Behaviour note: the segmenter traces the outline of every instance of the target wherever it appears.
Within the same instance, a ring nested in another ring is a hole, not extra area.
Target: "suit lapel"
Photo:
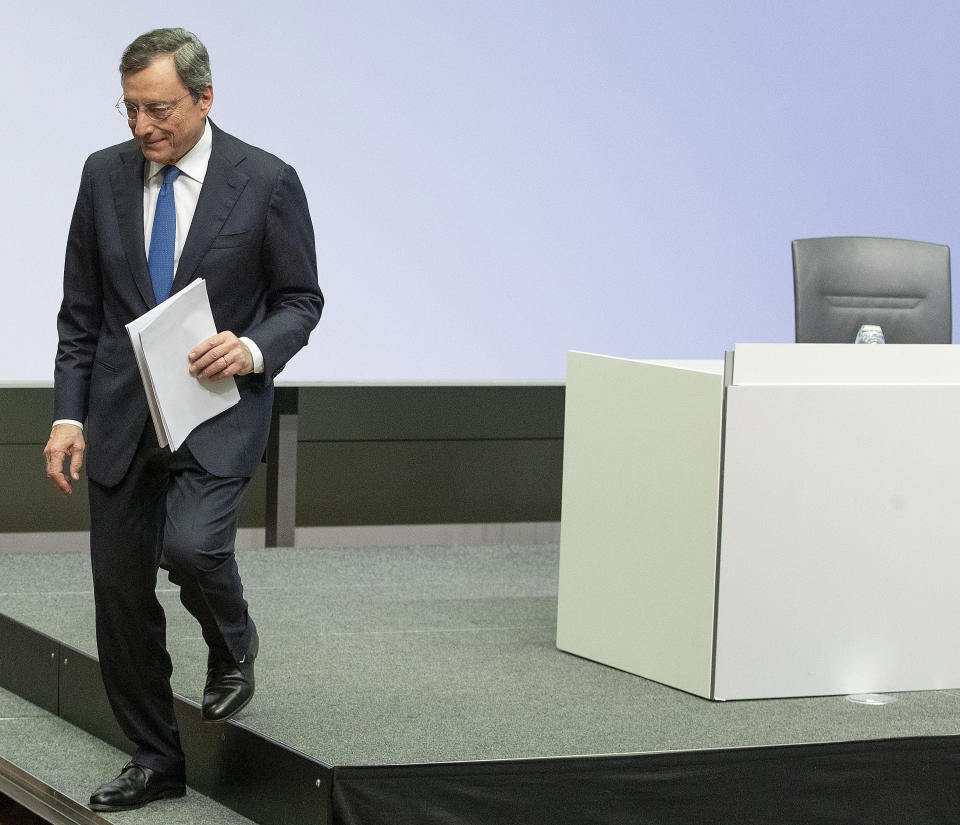
[[[171,292],[176,292],[203,273],[196,271],[240,196],[248,181],[248,177],[236,168],[244,156],[232,140],[214,126],[212,151],[197,206],[181,256]]]
[[[132,142],[120,150],[122,165],[113,171],[110,177],[122,245],[137,288],[148,307],[156,305],[144,244],[143,211],[143,182],[145,160],[138,146]]]

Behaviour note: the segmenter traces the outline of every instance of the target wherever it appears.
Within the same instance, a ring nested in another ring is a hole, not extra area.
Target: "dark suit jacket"
[[[173,283],[174,293],[200,276],[205,280],[217,329],[252,338],[264,355],[264,374],[236,377],[241,403],[195,429],[187,439],[188,448],[207,471],[218,476],[249,476],[254,472],[266,445],[273,398],[273,378],[306,342],[321,313],[324,299],[318,286],[313,229],[304,192],[294,169],[270,154],[242,142],[214,127],[212,152],[197,207]],[[88,477],[105,486],[119,482],[130,464],[149,413],[126,324],[156,305],[144,245],[143,214],[144,157],[134,140],[92,154],[85,164],[68,238],[62,307],[58,316],[59,347],[56,360],[54,417],[86,421]]]

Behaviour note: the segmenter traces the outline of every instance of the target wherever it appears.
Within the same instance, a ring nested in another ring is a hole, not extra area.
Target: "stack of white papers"
[[[190,376],[188,353],[199,343],[217,333],[204,280],[198,279],[126,326],[133,346],[160,446],[177,450],[195,427],[238,403],[240,397],[233,377],[215,382]]]

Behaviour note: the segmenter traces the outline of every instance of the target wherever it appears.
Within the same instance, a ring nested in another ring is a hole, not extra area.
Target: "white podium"
[[[747,699],[960,688],[960,451],[960,349],[950,346],[740,345],[723,361],[637,361],[573,352],[568,356],[557,640],[560,649],[714,700]]]

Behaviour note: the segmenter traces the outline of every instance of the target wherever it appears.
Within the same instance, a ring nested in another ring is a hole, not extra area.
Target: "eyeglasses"
[[[162,121],[169,117],[181,102],[191,94],[189,92],[180,98],[171,102],[152,102],[138,106],[125,100],[122,95],[115,106],[120,115],[129,121],[135,121],[141,111],[150,119],[154,121]]]

